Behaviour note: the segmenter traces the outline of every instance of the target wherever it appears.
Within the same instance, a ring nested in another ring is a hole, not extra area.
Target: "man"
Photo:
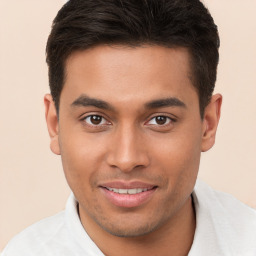
[[[103,0],[70,0],[59,12],[54,22],[47,46],[47,58],[51,95],[45,95],[46,119],[51,140],[51,151],[61,156],[66,179],[73,193],[70,197],[64,212],[33,225],[12,240],[3,252],[3,256],[30,255],[190,255],[256,255],[256,212],[231,197],[214,191],[205,184],[196,182],[201,152],[209,150],[213,146],[220,113],[222,97],[218,94],[212,95],[215,86],[219,43],[217,28],[206,8],[198,0]]]

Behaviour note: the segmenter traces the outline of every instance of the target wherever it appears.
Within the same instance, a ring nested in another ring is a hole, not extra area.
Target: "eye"
[[[84,118],[83,117],[83,121],[92,126],[95,126],[106,125],[110,123],[103,117],[99,115],[90,115],[88,116]]]
[[[148,123],[150,125],[154,125],[165,126],[171,123],[172,122],[174,122],[174,120],[169,117],[165,116],[156,116],[151,119],[150,120]]]

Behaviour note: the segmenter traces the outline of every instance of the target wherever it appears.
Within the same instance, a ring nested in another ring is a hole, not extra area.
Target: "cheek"
[[[164,205],[173,205],[168,209],[170,210],[166,209],[164,215],[169,216],[176,210],[180,208],[191,194],[194,188],[198,172],[200,159],[200,149],[198,141],[191,139],[180,140],[178,139],[171,139],[164,144],[156,153],[156,159],[155,166],[160,164],[163,172],[162,174],[164,179],[166,180],[166,185],[160,190],[162,191],[161,196],[162,200],[159,200],[159,206],[155,208],[160,209]]]
[[[167,166],[173,167],[176,166],[180,166],[180,167],[190,164],[188,163],[192,163],[200,158],[201,146],[200,139],[194,139],[191,137],[181,137],[177,136],[173,135],[175,136],[170,136],[170,138],[166,138],[163,142],[164,143],[158,143],[161,145],[158,147],[156,147],[156,143],[154,144],[155,146],[153,147],[155,152],[154,154],[158,160],[160,162]]]
[[[87,192],[92,188],[93,178],[97,172],[100,168],[100,164],[102,161],[103,156],[102,151],[102,145],[97,143],[97,141],[92,141],[84,135],[80,133],[81,134],[77,136],[70,133],[65,133],[63,132],[60,137],[60,143],[62,163],[65,175],[68,183],[75,194],[77,190],[86,190]]]
[[[168,186],[172,188],[182,184],[182,187],[189,186],[194,182],[197,176],[199,166],[201,151],[201,139],[199,130],[196,131],[180,132],[180,134],[177,133],[168,135],[162,143],[158,143],[159,147],[154,146],[154,154],[155,156],[154,161],[154,165],[162,164],[162,169],[169,182]]]

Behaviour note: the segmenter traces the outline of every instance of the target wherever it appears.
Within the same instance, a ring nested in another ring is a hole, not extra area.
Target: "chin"
[[[123,229],[119,228],[111,229],[106,229],[105,227],[105,231],[106,231],[112,235],[114,236],[121,237],[131,238],[136,237],[145,236],[155,230],[153,229],[148,229],[147,227],[143,227],[139,228],[138,227],[135,229]]]
[[[144,223],[144,226],[141,222],[141,225],[137,225],[140,224],[137,222],[132,224],[127,222],[125,226],[123,222],[122,225],[121,225],[117,223],[108,223],[108,225],[103,225],[100,223],[97,224],[101,226],[100,227],[110,234],[114,236],[121,237],[131,238],[136,237],[141,237],[147,235],[156,230],[161,226],[159,223]]]

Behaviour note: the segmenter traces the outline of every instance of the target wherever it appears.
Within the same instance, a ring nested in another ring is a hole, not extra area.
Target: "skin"
[[[159,46],[147,46],[132,48],[124,46],[102,46],[74,53],[66,62],[66,80],[61,94],[58,119],[51,95],[45,95],[46,118],[51,141],[51,150],[62,157],[63,167],[68,183],[79,203],[79,212],[82,223],[89,235],[105,255],[187,255],[192,245],[196,222],[191,196],[197,177],[201,152],[206,151],[213,146],[220,113],[222,97],[218,94],[213,96],[205,111],[204,119],[200,118],[198,94],[191,81],[188,50],[181,48],[172,49]],[[148,201],[136,207],[126,208],[113,205],[105,196],[100,186],[105,183],[114,181],[140,181],[157,187]],[[91,115],[96,115],[99,122],[92,123]],[[151,103],[159,100],[162,105]],[[167,104],[163,99],[170,99]],[[99,100],[105,103],[98,105]],[[87,99],[95,99],[93,103]]]

